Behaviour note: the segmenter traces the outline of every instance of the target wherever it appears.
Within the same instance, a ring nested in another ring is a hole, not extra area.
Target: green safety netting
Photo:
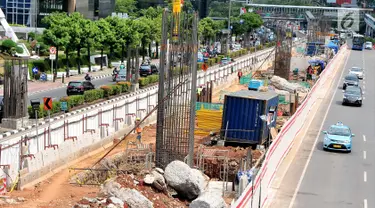
[[[252,78],[250,77],[253,75],[249,74],[248,75],[242,76],[240,80],[240,84],[242,85],[246,84],[250,84],[248,83],[250,82]]]
[[[290,102],[286,101],[285,95],[279,95],[279,104],[290,104]]]
[[[222,110],[223,108],[223,104],[213,103],[197,102],[196,105],[196,110],[202,110],[200,109],[211,110]]]

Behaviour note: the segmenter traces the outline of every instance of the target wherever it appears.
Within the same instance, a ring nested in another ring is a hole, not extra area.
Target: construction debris
[[[271,81],[271,85],[275,86],[275,88],[282,90],[288,91],[289,93],[300,92],[307,93],[308,91],[308,89],[297,83],[291,83],[289,82],[285,79],[277,76],[273,76],[270,81]]]
[[[223,198],[219,194],[212,192],[206,191],[208,192],[205,192],[192,202],[189,206],[189,208],[226,208],[227,206]]]
[[[187,199],[192,200],[198,197],[202,192],[204,188],[204,179],[203,174],[199,171],[191,168],[185,163],[181,161],[176,160],[168,164],[165,170],[164,176],[169,186],[173,188],[183,197]]]
[[[120,184],[113,179],[110,179],[103,184],[101,188],[101,193],[106,196],[113,197],[115,197],[126,203],[129,207],[136,207],[153,208],[153,203],[138,191],[134,189],[126,188],[122,188]]]

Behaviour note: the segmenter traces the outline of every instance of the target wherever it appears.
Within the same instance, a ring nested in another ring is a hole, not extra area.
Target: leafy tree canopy
[[[137,11],[136,3],[138,3],[134,0],[116,0],[115,8],[115,12],[123,13],[127,13],[129,16],[133,16]]]

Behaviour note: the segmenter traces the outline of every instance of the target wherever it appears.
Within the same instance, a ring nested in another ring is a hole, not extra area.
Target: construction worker
[[[243,75],[241,70],[239,70],[238,73],[239,82],[240,84],[240,80],[242,76]]]
[[[140,121],[140,118],[136,118],[135,124],[136,126],[135,133],[137,134],[137,137],[136,137],[139,143],[141,143],[141,138],[142,128],[139,126],[136,125],[139,125]]]

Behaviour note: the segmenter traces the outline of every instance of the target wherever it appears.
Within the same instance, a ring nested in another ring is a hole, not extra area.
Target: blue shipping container
[[[277,94],[273,92],[263,92],[244,90],[235,92],[225,96],[222,124],[222,136],[225,137],[225,129],[227,128],[226,142],[233,142],[253,144],[263,144],[266,140],[269,134],[269,128],[276,126],[277,110],[279,99]],[[266,121],[262,120],[262,116],[268,120]],[[268,121],[269,123],[268,128],[267,127]]]

